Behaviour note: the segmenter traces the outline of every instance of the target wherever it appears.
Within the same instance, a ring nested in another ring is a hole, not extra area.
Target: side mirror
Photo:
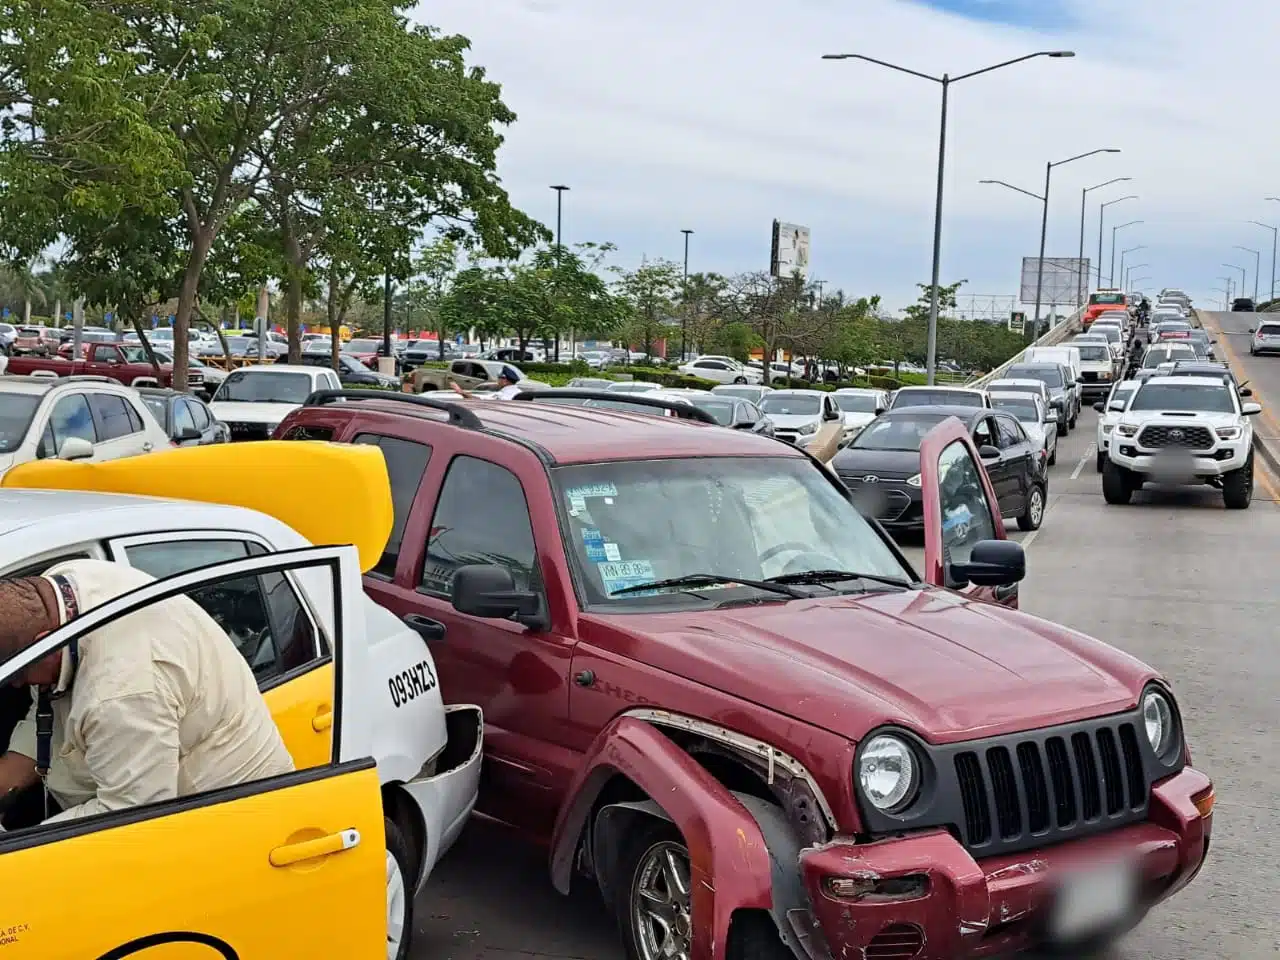
[[[1251,326],[1248,330],[1249,334],[1253,334],[1256,332],[1256,328],[1252,327]]]
[[[1243,386],[1239,388],[1239,395],[1243,397],[1249,397],[1253,396],[1253,392],[1251,388]]]
[[[58,449],[57,459],[69,461],[88,459],[92,458],[94,454],[93,445],[85,439],[77,437],[72,437],[65,440]]]
[[[194,427],[184,427],[178,434],[176,438],[180,442],[192,441],[201,439],[201,432]]]
[[[830,409],[824,410],[823,419],[825,421],[835,421],[841,419],[841,415],[838,411]]]
[[[1262,408],[1260,404],[1253,402],[1242,404],[1242,413],[1246,416],[1254,416],[1260,414],[1262,410]]]
[[[1093,408],[1096,412],[1100,413],[1104,413],[1106,409],[1106,405],[1104,401],[1100,401],[1093,404]]]
[[[741,421],[733,425],[734,429],[747,430],[754,430],[762,421],[758,422],[746,421]]]
[[[875,410],[876,417],[886,412],[888,408],[886,406],[878,405]]]
[[[1125,401],[1112,401],[1108,406],[1109,411],[1122,412],[1125,408]]]
[[[516,590],[513,578],[508,568],[495,564],[470,564],[456,569],[452,582],[452,605],[459,613],[489,619],[515,619],[532,627],[540,622],[541,603],[537,593]]]
[[[1057,423],[1059,419],[1058,412],[1055,408],[1047,410],[1045,420],[1050,423]]]
[[[997,447],[987,444],[985,444],[979,447],[979,455],[984,460],[998,459],[1000,455],[1000,451]]]
[[[1025,552],[1019,542],[1007,540],[984,540],[973,545],[968,561],[952,562],[949,571],[951,578],[955,581],[982,586],[1005,586],[1020,582],[1026,575]]]

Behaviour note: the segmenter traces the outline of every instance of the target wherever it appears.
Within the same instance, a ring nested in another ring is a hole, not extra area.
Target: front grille
[[[269,425],[258,423],[228,422],[228,426],[233,441],[265,440],[270,438],[272,430]]]
[[[968,849],[982,854],[988,847],[1001,849],[1067,839],[1102,824],[1113,826],[1143,818],[1148,802],[1148,785],[1133,721],[1102,721],[1070,733],[1017,734],[991,740],[983,748],[956,753],[954,767],[963,813],[962,840]]]
[[[1204,426],[1174,426],[1158,425],[1145,427],[1138,436],[1138,444],[1148,449],[1170,448],[1196,450],[1212,448],[1214,441],[1212,433]]]
[[[893,522],[903,519],[912,504],[912,497],[903,490],[886,487],[886,483],[899,483],[903,481],[879,481],[870,484],[863,481],[864,475],[840,474],[840,479],[853,494],[855,502],[864,515],[871,515],[882,522]]]
[[[925,943],[923,931],[913,924],[893,924],[886,927],[873,937],[863,951],[863,956],[869,960],[910,960],[922,953]]]

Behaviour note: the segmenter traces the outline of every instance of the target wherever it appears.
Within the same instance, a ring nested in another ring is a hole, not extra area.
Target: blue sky
[[[635,266],[643,257],[681,259],[684,228],[692,228],[691,269],[730,273],[768,267],[770,221],[775,217],[812,228],[812,274],[854,296],[880,294],[893,309],[911,302],[930,265],[940,89],[932,83],[856,61],[823,62],[822,53],[859,52],[929,73],[962,73],[1038,50],[1074,49],[1075,59],[1038,59],[958,83],[951,90],[942,259],[943,282],[965,279],[971,294],[1012,295],[1017,289],[1020,260],[1038,251],[1041,206],[1033,199],[977,181],[998,178],[1040,194],[1046,163],[1105,146],[1123,150],[1054,169],[1046,255],[1075,256],[1079,247],[1081,189],[1117,177],[1134,179],[1089,194],[1085,255],[1096,260],[1099,202],[1134,193],[1140,197],[1109,209],[1103,267],[1108,266],[1112,224],[1142,220],[1118,234],[1118,250],[1141,245],[1128,262],[1147,263],[1145,287],[1180,286],[1207,302],[1229,262],[1248,265],[1251,294],[1254,255],[1232,249],[1237,243],[1262,251],[1262,294],[1270,287],[1271,234],[1249,220],[1280,221],[1280,174],[1280,126],[1275,123],[1273,38],[1280,34],[1280,5],[1254,0],[944,0],[798,0],[786,6],[758,0],[435,0],[416,14],[425,22],[472,38],[472,61],[485,67],[519,116],[502,151],[500,173],[517,205],[551,225],[556,214],[552,183],[566,183],[565,239],[614,242],[619,265]]]

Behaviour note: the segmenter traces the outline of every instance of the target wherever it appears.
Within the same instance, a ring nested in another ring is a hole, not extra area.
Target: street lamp
[[[1146,245],[1139,245],[1122,251],[1120,262],[1120,275],[1123,280],[1125,273],[1125,261],[1127,254],[1142,249],[1146,249]],[[1121,287],[1127,289],[1127,286],[1123,285]]]
[[[1083,259],[1087,194],[1093,191],[1120,182],[1128,182],[1134,178],[1128,177],[1120,177],[1089,187],[1082,189],[1079,247],[1078,259],[1081,263]],[[1080,280],[1079,306],[1083,307],[1085,298],[1088,277],[1082,273]],[[1100,248],[1101,246],[1101,229],[1100,231]],[[1101,257],[1101,248],[1099,254],[1099,262]]]
[[[1130,286],[1130,277],[1128,276],[1129,272],[1148,267],[1151,265],[1147,263],[1143,263],[1141,264],[1132,264],[1128,266],[1124,272],[1124,286],[1125,290],[1129,290]]]
[[[1239,288],[1239,292],[1243,293],[1246,284],[1247,276],[1247,271],[1245,267],[1238,265],[1224,263],[1221,265],[1234,269],[1240,270],[1242,275]]]
[[[1145,222],[1141,220],[1135,220],[1113,227],[1113,235],[1111,247],[1111,255],[1109,272],[1108,277],[1110,283],[1114,286],[1115,280],[1115,256],[1116,234],[1119,230]]]
[[[1225,292],[1229,301],[1232,294],[1232,287],[1234,282],[1233,278],[1225,276],[1221,276],[1216,279],[1225,283],[1226,284],[1226,288]]]
[[[682,229],[681,231],[684,236],[684,259],[682,289],[684,301],[684,308],[681,329],[681,343],[680,364],[686,363],[686,351],[687,323],[689,310],[688,287],[688,269],[690,236],[695,232],[691,229]]]
[[[948,93],[952,83],[1040,57],[1069,58],[1076,56],[1073,51],[1058,50],[1036,52],[953,77],[946,74],[935,76],[864,55],[852,53],[822,55],[824,60],[860,60],[939,84],[942,89],[932,261],[932,274],[927,346],[927,384],[934,384],[936,367],[937,324],[939,309],[939,293],[942,214],[946,144]]]
[[[1144,281],[1152,279],[1149,275],[1145,275],[1133,279],[1132,283],[1135,285],[1134,292],[1143,292],[1138,288],[1136,286],[1136,284]]]
[[[1258,277],[1260,270],[1260,252],[1240,245],[1234,245],[1234,248],[1246,252],[1252,253],[1255,257],[1255,275],[1254,302],[1256,307],[1258,295]],[[1245,285],[1242,284],[1242,292]]]
[[[561,266],[562,254],[562,216],[563,194],[571,188],[563,184],[549,186],[556,194],[556,239],[555,264],[558,272]],[[571,330],[571,360],[576,357],[576,330]],[[555,360],[559,361],[559,334],[557,334]]]
[[[1099,225],[1098,258],[1097,268],[1098,282],[1100,288],[1102,283],[1101,266],[1103,250],[1103,230],[1106,208],[1113,204],[1132,199],[1138,199],[1138,195],[1128,195],[1100,204]],[[1114,280],[1110,276],[1109,281]]]
[[[1255,220],[1250,222],[1255,225],[1271,230],[1273,234],[1273,249],[1271,279],[1271,289],[1270,298],[1273,302],[1275,298],[1275,288],[1277,257],[1277,251],[1278,239],[1280,239],[1280,228]]]

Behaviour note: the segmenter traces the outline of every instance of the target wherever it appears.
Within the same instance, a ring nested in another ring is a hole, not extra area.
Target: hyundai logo
[[[1170,439],[1174,441],[1180,441],[1184,439],[1185,435],[1183,430],[1179,429],[1174,429],[1170,431]]]
[[[862,482],[867,483],[875,483],[879,482],[880,477],[873,475],[867,475],[862,478]]]

